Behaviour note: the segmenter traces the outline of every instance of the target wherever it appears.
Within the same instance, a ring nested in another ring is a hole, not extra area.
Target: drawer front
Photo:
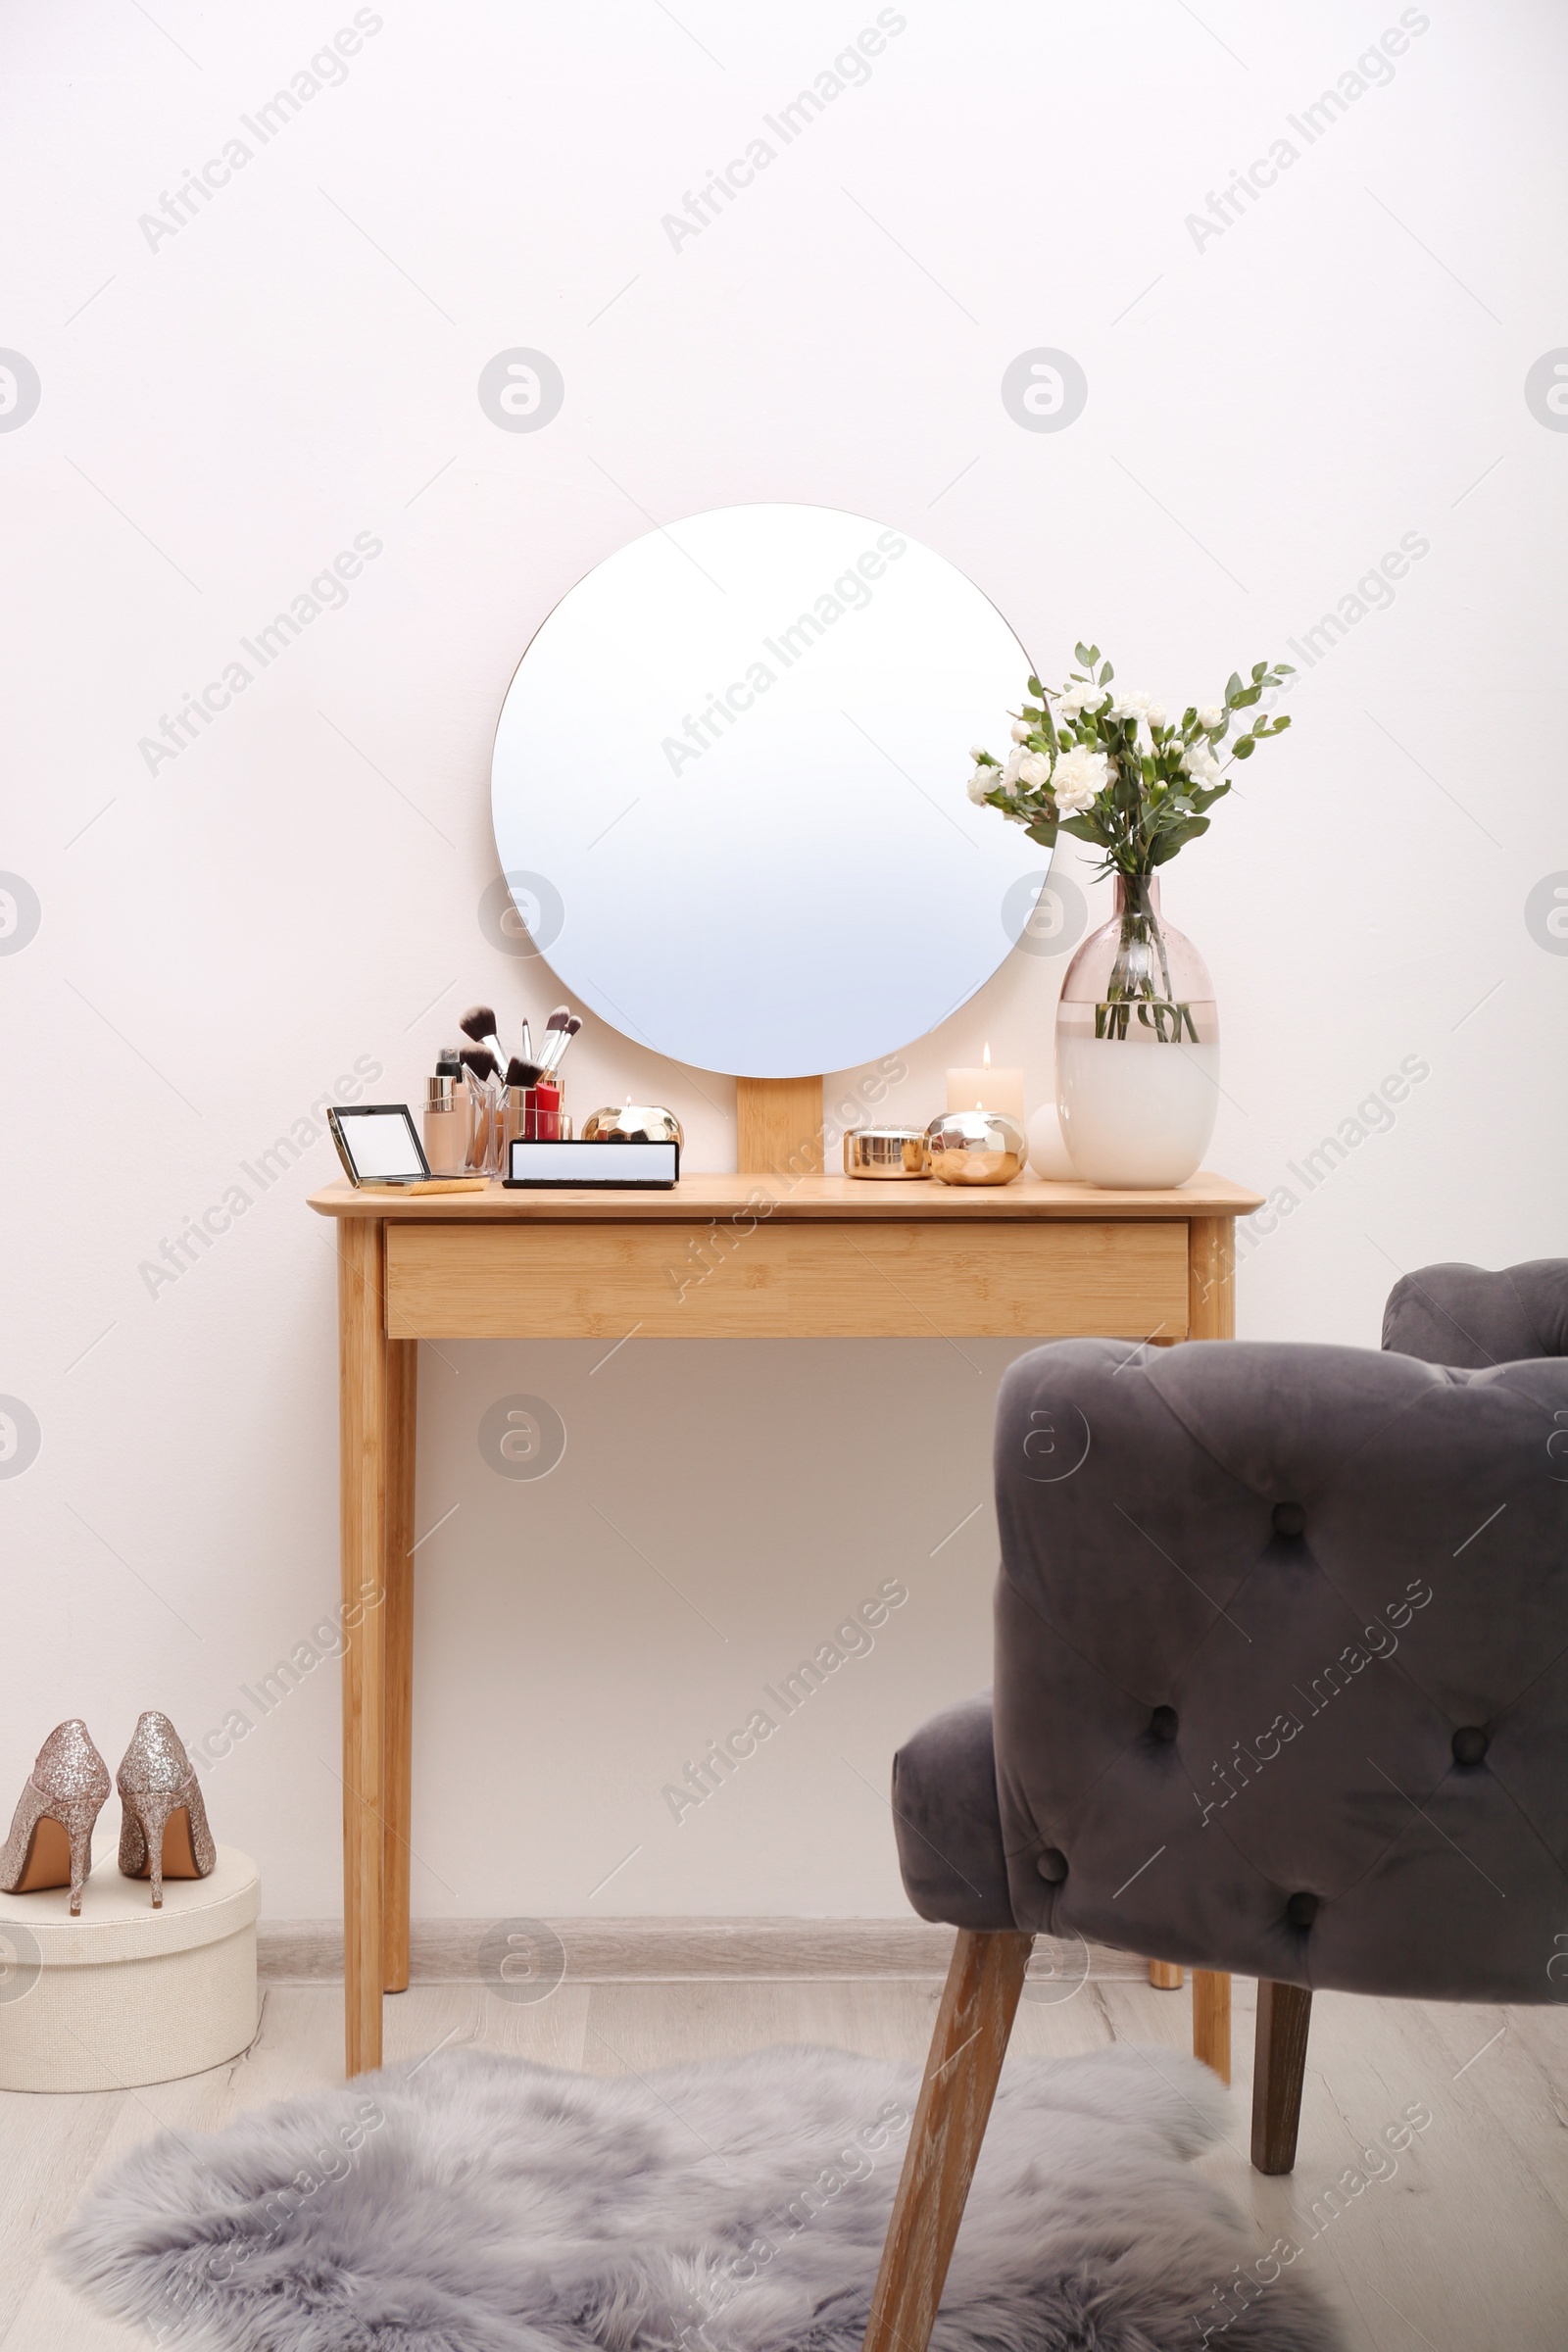
[[[1182,1339],[1188,1330],[1188,1230],[1185,1220],[940,1224],[850,1222],[680,1224],[387,1225],[386,1328],[393,1337],[1109,1337]]]

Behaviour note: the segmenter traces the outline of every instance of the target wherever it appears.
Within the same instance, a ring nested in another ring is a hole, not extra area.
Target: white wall
[[[1,959],[8,1240],[0,1387],[37,1417],[38,1458],[1,1481],[0,1803],[59,1716],[84,1712],[113,1765],[143,1704],[204,1736],[332,1605],[336,1584],[333,1256],[304,1193],[335,1172],[324,1140],[265,1193],[240,1172],[363,1056],[412,1099],[460,1006],[479,994],[538,1017],[554,985],[484,938],[490,732],[519,648],[568,584],[654,520],[750,498],[817,500],[880,516],[949,555],[1001,604],[1049,676],[1091,632],[1131,678],[1179,703],[1299,638],[1408,533],[1429,552],[1298,684],[1295,725],[1168,877],[1166,910],[1206,952],[1224,1006],[1227,1090],[1211,1164],[1298,1202],[1247,1249],[1243,1334],[1371,1342],[1395,1269],[1456,1254],[1493,1264],[1561,1250],[1563,944],[1526,927],[1528,894],[1568,864],[1558,736],[1565,440],[1526,405],[1526,370],[1562,343],[1564,19],[1543,0],[1388,5],[906,6],[866,83],[848,89],[715,220],[675,247],[661,220],[879,16],[864,6],[382,4],[358,55],[173,235],[137,225],[356,15],[352,7],[30,4],[0,33],[0,171],[12,251],[0,336],[38,370],[37,414],[0,438],[5,525],[2,866],[37,894],[37,935]],[[473,1346],[422,1349],[420,1482],[421,1574],[415,1901],[422,1913],[900,1911],[883,1786],[899,1734],[989,1673],[988,1426],[1004,1345],[709,1346]],[[207,1773],[217,1831],[260,1854],[274,1915],[328,1914],[338,1891],[337,1694],[324,1665]],[[676,1825],[660,1789],[888,1576],[909,1600],[719,1795]],[[1017,955],[978,1001],[910,1052],[899,1107],[923,1118],[983,1039],[1045,1090],[1057,961]],[[380,544],[352,588],[174,759],[148,763],[137,744],[362,533]],[[733,1164],[731,1085],[664,1064],[591,1023],[573,1052],[572,1100],[665,1099],[687,1121],[696,1165]],[[474,1444],[482,1409],[508,1390],[546,1394],[568,1424],[566,1459],[538,1485],[495,1478]],[[1004,368],[1039,345],[1068,350],[1087,371],[1088,408],[1061,433],[1023,431],[999,397]],[[480,368],[519,344],[558,362],[566,398],[543,431],[498,431],[475,398]],[[1408,1055],[1430,1068],[1397,1112],[1310,1194],[1288,1170]],[[1287,124],[1399,23],[1416,30],[1394,70],[1309,143]],[[196,1264],[150,1295],[142,1261],[238,1183],[251,1201]],[[1283,135],[1299,155],[1219,234],[1187,220]]]

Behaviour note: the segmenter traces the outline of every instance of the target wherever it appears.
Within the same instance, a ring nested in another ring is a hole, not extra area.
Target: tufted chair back
[[[1536,1260],[1496,1272],[1462,1263],[1442,1263],[1402,1277],[1390,1294],[1383,1322],[1382,1348],[1429,1362],[1473,1369],[1544,1356],[1568,1356],[1568,1260]]]
[[[1007,1899],[1018,1929],[1087,1938],[1279,1983],[1412,1996],[1539,2003],[1568,1993],[1568,1264],[1544,1262],[1497,1275],[1445,1266],[1404,1278],[1389,1299],[1384,1353],[1329,1346],[1195,1343],[1167,1349],[1090,1340],[1056,1343],[1014,1363],[1003,1386],[995,1441],[1002,1563],[996,1602],[995,1757]]]

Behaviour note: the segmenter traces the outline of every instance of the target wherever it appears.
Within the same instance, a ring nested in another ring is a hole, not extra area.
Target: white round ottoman
[[[256,1936],[261,1883],[255,1862],[234,1848],[219,1845],[214,1873],[200,1881],[165,1881],[163,1908],[153,1910],[148,1883],[120,1876],[113,1842],[95,1856],[78,1918],[70,1918],[68,1889],[0,1897],[0,2089],[50,2092],[109,2090],[177,2079],[220,2064],[249,2046],[258,2017]]]

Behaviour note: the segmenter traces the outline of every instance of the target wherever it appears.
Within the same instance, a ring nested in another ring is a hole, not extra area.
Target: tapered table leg
[[[1233,1339],[1235,1335],[1235,1279],[1234,1217],[1194,1217],[1188,1220],[1189,1245],[1188,1334],[1189,1339]]]
[[[386,1343],[388,1372],[385,1598],[384,1602],[386,1668],[383,1785],[384,1800],[382,1909],[382,1984],[387,1992],[406,1990],[409,1981],[410,1882],[411,1853],[415,1484],[417,1342],[389,1339]]]
[[[1227,1974],[1194,1969],[1193,1976],[1193,2054],[1212,2068],[1227,2085],[1231,2080],[1231,1977]]]
[[[1234,1219],[1227,1216],[1189,1219],[1189,1279],[1188,1335],[1190,1339],[1232,1339],[1235,1335],[1235,1275]],[[1195,1970],[1193,1978],[1193,2053],[1212,2068],[1227,2084],[1231,2080],[1231,1982],[1228,1974]]]
[[[381,2062],[385,1677],[385,1567],[387,1544],[388,1387],[382,1298],[383,1225],[375,1218],[343,1217],[338,1224],[339,1299],[341,1556],[343,1618],[342,1687],[346,2072],[351,2077]]]

